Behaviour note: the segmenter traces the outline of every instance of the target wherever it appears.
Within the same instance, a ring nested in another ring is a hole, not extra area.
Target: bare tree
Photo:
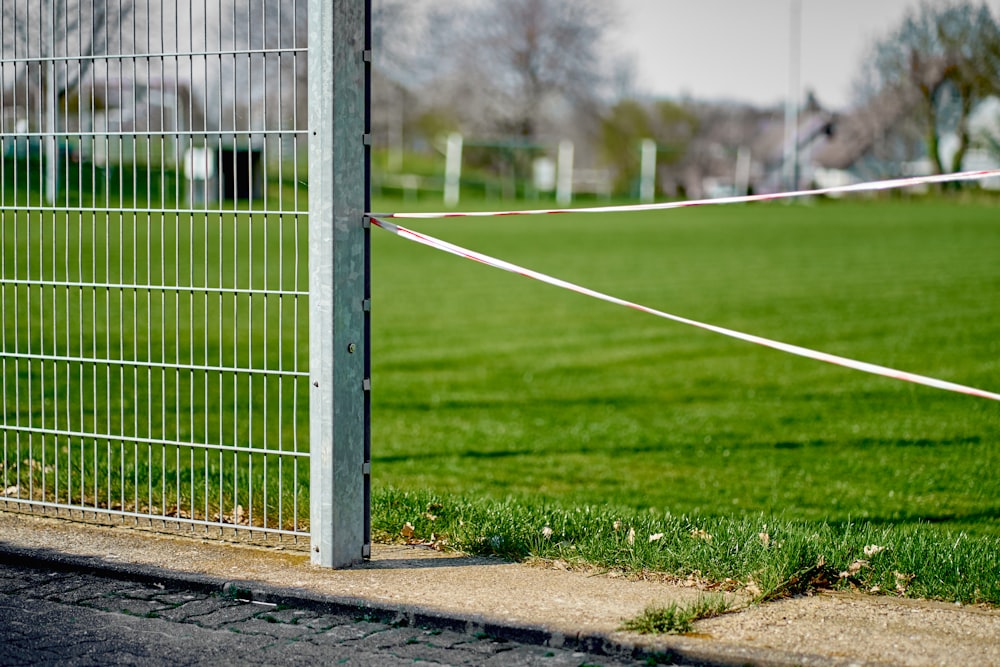
[[[439,62],[447,62],[445,79],[451,82],[452,89],[480,100],[475,111],[489,120],[495,131],[533,141],[538,138],[545,118],[560,104],[581,107],[594,106],[607,79],[602,56],[602,40],[614,14],[614,4],[598,0],[490,0],[472,5],[466,12],[446,14],[438,10],[432,21],[442,38]]]
[[[916,99],[928,155],[938,173],[959,170],[971,141],[968,121],[975,107],[988,96],[1000,91],[1000,29],[988,6],[964,0],[943,5],[924,2],[915,10],[908,13],[898,28],[876,44],[873,71],[876,94],[891,93],[902,99]],[[946,128],[953,130],[958,138],[958,146],[947,166],[941,151],[941,132]]]

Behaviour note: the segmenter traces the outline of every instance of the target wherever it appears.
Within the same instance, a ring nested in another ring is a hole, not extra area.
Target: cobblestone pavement
[[[634,661],[496,639],[489,636],[438,628],[401,627],[373,618],[243,600],[240,591],[225,593],[114,579],[87,573],[52,571],[0,564],[0,665],[286,665],[411,665],[418,662],[445,665],[504,665],[562,667],[589,665],[615,666],[650,664],[652,660]]]

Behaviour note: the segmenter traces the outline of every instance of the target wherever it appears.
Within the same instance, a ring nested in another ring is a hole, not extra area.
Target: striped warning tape
[[[879,191],[927,185],[966,181],[979,181],[1000,176],[1000,169],[994,169],[925,176],[920,176],[803,190],[766,194],[727,197],[708,199],[675,201],[649,204],[572,208],[469,212],[397,213],[377,215],[383,219],[421,219],[531,215],[574,213],[601,213],[655,211],[701,206],[759,202],[815,196],[825,196],[841,194]]]
[[[373,224],[402,238],[464,258],[604,301],[733,338],[803,357],[841,366],[868,373],[962,394],[1000,401],[1000,394],[951,382],[851,359],[705,323],[658,310],[596,291],[480,253],[455,245],[429,235],[405,228],[376,217],[371,217]]]

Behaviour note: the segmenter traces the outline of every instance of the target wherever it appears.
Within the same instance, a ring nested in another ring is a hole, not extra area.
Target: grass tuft
[[[695,602],[685,605],[675,603],[665,606],[650,606],[640,615],[624,622],[621,629],[642,634],[686,634],[692,632],[694,621],[715,617],[731,611],[731,606],[722,595],[715,594],[700,597]]]

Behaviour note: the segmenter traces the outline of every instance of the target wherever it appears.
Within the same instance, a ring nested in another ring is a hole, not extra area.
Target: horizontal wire
[[[0,358],[5,359],[46,362],[55,362],[72,363],[131,368],[143,368],[161,370],[181,370],[194,372],[223,373],[242,375],[282,377],[309,377],[309,371],[294,371],[286,370],[215,366],[132,360],[118,359],[106,359],[23,353],[4,351],[0,351]]]
[[[81,505],[76,505],[59,502],[47,501],[40,501],[14,497],[0,496],[0,503],[10,503],[38,507],[62,509],[70,511],[88,512],[116,516],[208,527],[212,527],[235,530],[245,532],[257,532],[302,537],[309,537],[309,532],[232,523],[170,516],[161,514],[154,514]]]
[[[41,131],[31,132],[0,132],[0,139],[23,140],[54,137],[59,138],[129,138],[134,139],[160,137],[184,137],[191,138],[223,136],[227,138],[231,136],[252,138],[256,136],[305,136],[309,134],[309,129],[234,129],[230,130],[220,129],[196,129],[174,130],[155,130],[83,131],[67,130],[52,132]],[[147,109],[152,108],[159,108],[159,105],[146,105]],[[174,111],[168,105],[165,110]],[[155,118],[157,114],[150,114]]]
[[[90,441],[103,442],[109,441],[121,443],[163,446],[173,446],[190,449],[224,452],[242,454],[253,454],[299,458],[309,458],[309,451],[281,450],[208,443],[188,442],[138,436],[94,433],[81,431],[72,431],[40,427],[24,426],[9,424],[0,424],[0,431],[36,435],[44,435]]]
[[[307,54],[308,47],[288,47],[286,48],[240,49],[228,49],[216,51],[161,51],[145,53],[127,54],[91,54],[44,56],[25,56],[0,58],[0,65],[26,63],[64,63],[68,64],[84,61],[137,61],[153,59],[179,59],[189,57],[208,57],[252,55],[289,55],[294,57],[298,54]]]
[[[33,206],[14,204],[8,205],[0,203],[0,211],[62,213],[70,212],[81,213],[133,213],[137,214],[148,213],[169,213],[181,215],[236,214],[248,214],[254,216],[266,215],[271,216],[308,216],[308,210],[280,210],[219,208],[215,209],[199,208],[190,208],[186,209],[176,208],[99,207],[83,206]]]
[[[127,284],[61,281],[34,280],[30,279],[14,279],[0,278],[0,285],[58,288],[89,288],[112,291],[143,291],[230,295],[251,296],[270,296],[309,297],[309,292],[305,291],[215,287],[141,284]]]

